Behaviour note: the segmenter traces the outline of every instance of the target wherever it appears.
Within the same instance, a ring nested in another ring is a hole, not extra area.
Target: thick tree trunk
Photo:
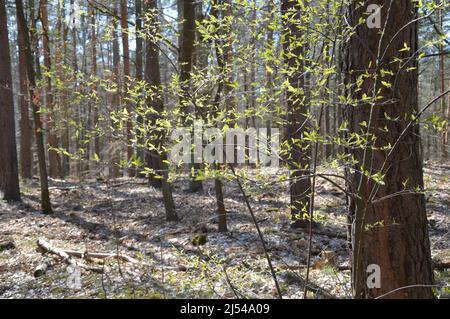
[[[9,46],[7,20],[5,0],[0,0],[0,45],[2,49],[0,51],[0,188],[4,193],[4,199],[10,201],[20,201],[20,196],[17,155],[15,131],[14,105],[13,100],[11,66],[11,62]]]
[[[311,152],[309,143],[303,141],[304,134],[309,128],[307,115],[308,109],[307,100],[305,94],[305,62],[300,58],[304,53],[304,49],[301,44],[301,34],[299,29],[300,13],[300,8],[294,4],[298,2],[291,0],[283,0],[281,3],[281,10],[283,17],[283,45],[285,64],[289,71],[287,78],[289,83],[295,90],[287,90],[286,95],[287,111],[288,115],[287,136],[288,144],[290,147],[290,153],[287,159],[289,167],[291,171],[290,196],[291,213],[294,227],[307,227],[310,221],[303,216],[309,212],[311,185],[310,178],[305,177],[305,175],[310,175],[309,170]]]
[[[29,93],[32,105],[35,136],[39,166],[41,197],[41,204],[43,213],[48,214],[53,213],[50,200],[48,185],[48,179],[46,163],[44,141],[42,124],[40,116],[40,98],[39,93],[36,87],[35,73],[33,65],[33,55],[31,49],[29,30],[26,21],[23,8],[22,0],[15,0],[16,4],[18,28],[24,37],[24,41],[26,46],[26,61],[29,84]]]
[[[166,162],[167,157],[163,149],[163,145],[166,138],[166,133],[162,129],[158,129],[151,134],[156,138],[151,139],[157,150],[150,152],[149,161],[151,161],[152,167],[156,172],[157,175],[155,179],[160,181],[162,189],[164,202],[166,213],[166,219],[169,221],[178,221],[170,183],[168,181],[168,166]],[[152,41],[147,41],[146,46],[146,62],[145,79],[152,89],[158,91],[149,98],[147,104],[156,112],[150,120],[152,126],[156,125],[158,119],[164,110],[163,100],[161,86],[161,78],[159,66],[159,53],[157,44]],[[157,10],[157,0],[146,0],[146,10],[152,15],[151,24],[156,26],[157,18],[156,12]]]
[[[417,23],[412,21],[417,17],[413,0],[398,0],[392,1],[382,0],[374,1],[370,0],[359,6],[354,3],[350,5],[348,19],[351,26],[357,26],[347,45],[346,83],[354,88],[351,93],[356,105],[350,107],[351,132],[370,139],[369,134],[375,137],[375,141],[353,148],[353,155],[358,162],[355,166],[351,191],[357,195],[351,206],[354,219],[352,232],[353,256],[352,273],[354,297],[359,298],[372,298],[380,296],[387,298],[433,298],[432,290],[428,285],[433,284],[433,279],[424,195],[416,190],[422,190],[424,186],[419,126],[415,125],[408,127],[413,115],[418,112],[418,77],[416,56],[418,48]],[[379,29],[369,29],[365,23],[358,24],[368,5],[374,3],[381,5],[381,25],[386,27],[382,34]],[[380,272],[380,287],[368,278],[371,265],[378,265]],[[378,183],[368,177],[377,174],[383,175],[383,183]],[[366,94],[373,102],[365,104],[361,101]],[[362,74],[366,75],[360,85],[355,85]],[[406,46],[411,49],[399,51]],[[394,62],[402,58],[402,63]],[[393,145],[395,149],[386,148]]]

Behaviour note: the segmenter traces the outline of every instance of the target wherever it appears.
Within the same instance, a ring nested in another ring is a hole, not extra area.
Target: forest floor
[[[10,204],[0,201],[0,298],[275,298],[277,294],[255,227],[236,183],[228,182],[225,189],[225,205],[228,211],[229,233],[218,233],[215,215],[216,211],[213,182],[207,180],[203,192],[189,193],[185,189],[188,182],[181,180],[174,183],[174,198],[181,221],[166,223],[161,192],[148,187],[144,180],[123,178],[110,183],[95,181],[51,181],[51,195],[55,213],[49,217],[40,213],[38,182],[32,181],[22,187],[23,203]],[[317,214],[319,225],[313,237],[309,295],[314,298],[351,298],[349,254],[346,236],[345,198],[336,186],[318,181]],[[249,186],[248,195],[269,250],[284,298],[301,298],[303,294],[308,242],[308,232],[290,229],[287,184],[279,184],[268,188]],[[427,207],[433,260],[450,260],[450,166],[428,162],[424,173],[427,191]],[[55,255],[36,250],[38,238],[47,241],[52,247],[85,253],[72,259],[87,267],[81,269],[69,266]],[[436,283],[449,287],[450,271],[435,271]],[[88,257],[89,253],[109,253],[132,257],[127,260],[113,258],[103,259]],[[193,240],[206,231],[206,244],[195,247]],[[260,178],[273,179],[281,172],[268,169]],[[48,268],[45,272],[35,274],[36,268],[44,263]]]

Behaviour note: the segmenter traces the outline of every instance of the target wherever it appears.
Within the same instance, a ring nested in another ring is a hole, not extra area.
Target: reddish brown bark
[[[14,108],[12,86],[11,63],[8,35],[7,18],[5,0],[0,0],[0,45],[2,49],[0,51],[0,188],[4,193],[4,199],[10,201],[20,201],[20,196],[17,154],[16,146],[15,127]]]
[[[389,1],[385,0],[371,1],[359,6],[351,3],[348,19],[351,26],[357,26],[354,34],[347,43],[346,74],[347,84],[356,84],[358,75],[365,74],[371,75],[362,82],[361,89],[350,92],[355,101],[361,101],[363,94],[373,98],[375,94],[382,96],[372,105],[367,104],[350,107],[351,131],[361,135],[361,123],[365,122],[370,131],[376,138],[374,145],[370,144],[363,148],[355,148],[353,154],[357,162],[351,191],[357,194],[351,206],[354,217],[353,226],[353,289],[355,298],[372,298],[388,294],[383,298],[434,298],[430,286],[433,282],[433,274],[431,268],[430,245],[428,234],[424,195],[420,192],[413,192],[424,188],[419,126],[414,124],[408,128],[412,115],[418,111],[418,81],[417,62],[418,42],[416,17],[417,11],[413,1],[405,0]],[[381,6],[381,25],[386,27],[382,34],[379,29],[369,29],[365,23],[357,25],[368,5],[374,3]],[[367,284],[367,267],[373,264],[379,265],[381,272],[381,288],[371,288]],[[383,186],[365,176],[380,173],[385,174]],[[380,68],[393,72],[392,76],[381,75]],[[382,147],[396,145],[393,151]],[[391,87],[382,84],[381,81],[391,83]],[[399,52],[406,45],[411,49]],[[395,63],[396,59],[402,59],[403,63]],[[361,168],[369,172],[362,175]],[[401,194],[405,189],[413,191]]]

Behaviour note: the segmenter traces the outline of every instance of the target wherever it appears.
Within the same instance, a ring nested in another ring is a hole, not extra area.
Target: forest
[[[450,283],[450,2],[443,0],[0,0],[0,299],[450,299]]]

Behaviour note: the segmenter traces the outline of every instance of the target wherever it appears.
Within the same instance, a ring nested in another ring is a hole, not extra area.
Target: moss
[[[337,271],[333,265],[329,264],[325,264],[321,269],[322,272],[326,274],[333,275],[334,275],[338,272]]]
[[[205,245],[207,242],[207,238],[206,234],[197,234],[193,237],[192,242],[192,243],[194,246],[198,246]]]

